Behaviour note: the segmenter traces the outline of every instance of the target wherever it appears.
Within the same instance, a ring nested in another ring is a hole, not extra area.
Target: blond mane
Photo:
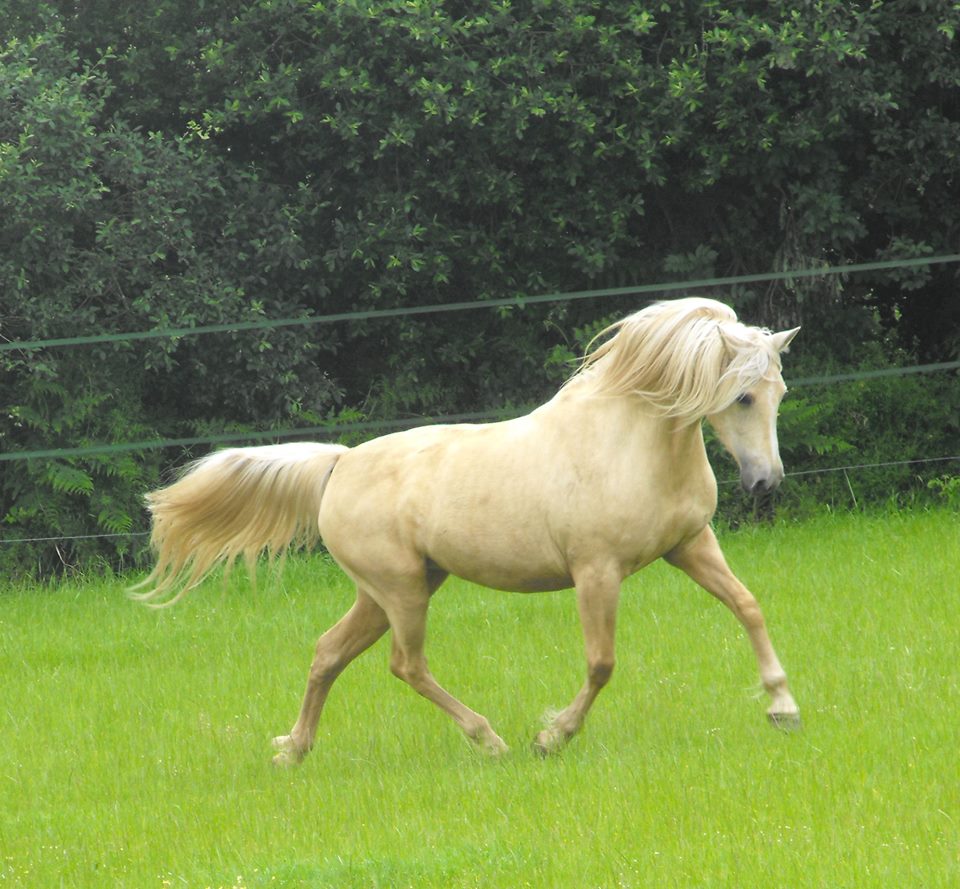
[[[780,370],[779,354],[770,341],[768,330],[743,325],[729,306],[706,298],[691,297],[656,303],[609,326],[593,339],[580,366],[569,382],[587,386],[597,395],[639,396],[663,415],[691,423],[727,407],[747,389]]]

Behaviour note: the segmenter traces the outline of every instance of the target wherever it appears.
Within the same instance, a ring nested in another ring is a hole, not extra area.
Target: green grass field
[[[447,717],[388,674],[386,639],[351,666],[333,689],[313,753],[298,770],[271,767],[269,738],[288,730],[296,715],[315,637],[350,605],[353,594],[342,575],[320,557],[291,559],[281,577],[253,592],[239,576],[227,590],[212,581],[175,608],[157,612],[128,601],[119,579],[0,592],[0,886],[422,887],[944,887],[960,885],[960,616],[960,516],[938,512],[879,517],[838,517],[723,535],[722,544],[735,571],[758,595],[803,714],[803,731],[785,735],[767,726],[747,639],[729,612],[683,576],[659,563],[627,581],[619,618],[617,671],[580,734],[560,756],[541,761],[528,750],[544,710],[567,703],[582,680],[583,662],[572,594],[509,595],[450,581],[433,603],[428,654],[439,681],[490,719],[513,751],[495,762],[476,755]]]

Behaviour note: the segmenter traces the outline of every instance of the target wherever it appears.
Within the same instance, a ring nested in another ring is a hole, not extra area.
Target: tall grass
[[[626,583],[618,624],[618,668],[580,735],[560,756],[542,761],[528,751],[542,711],[569,701],[583,677],[581,643],[571,593],[513,596],[451,581],[435,598],[428,652],[440,682],[490,719],[514,750],[496,762],[476,755],[447,718],[388,674],[386,640],[351,666],[332,691],[315,750],[298,770],[276,770],[269,765],[268,738],[288,729],[296,715],[315,636],[349,607],[353,593],[342,575],[321,557],[290,560],[282,576],[255,593],[238,577],[225,592],[213,581],[173,609],[152,612],[125,599],[122,581],[77,583],[0,593],[0,886],[423,887],[943,887],[960,885],[960,786],[957,753],[960,676],[960,521],[954,512],[881,517],[848,517],[726,534],[722,542],[735,571],[757,593],[804,715],[803,731],[786,736],[766,726],[749,645],[730,614],[683,576],[659,563]]]

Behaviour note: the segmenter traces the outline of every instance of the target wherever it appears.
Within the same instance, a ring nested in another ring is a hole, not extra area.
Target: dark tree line
[[[303,2],[296,0],[8,3],[0,29],[0,335],[10,341],[484,299],[958,252],[960,244],[960,10],[950,2],[494,2]],[[599,322],[639,307],[636,298],[609,299],[525,308],[0,354],[0,450],[9,451],[311,425],[338,419],[387,419],[527,405],[550,394]],[[716,292],[752,323],[805,325],[791,367],[814,369],[949,360],[960,354],[957,264],[837,278],[804,278]],[[825,455],[947,452],[959,439],[956,376],[802,393],[784,415],[784,447],[797,466]],[[181,452],[146,453],[1,463],[0,512],[7,537],[120,532],[142,528],[139,498]],[[66,562],[100,553],[116,563],[132,551],[130,538],[60,545]],[[0,558],[15,567],[56,564],[55,549],[46,544],[5,549]],[[917,482],[910,474],[873,481],[867,499],[901,495]],[[821,487],[817,497],[846,496]]]

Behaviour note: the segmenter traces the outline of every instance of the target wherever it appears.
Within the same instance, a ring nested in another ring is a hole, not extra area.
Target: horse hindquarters
[[[430,599],[449,574],[431,558],[423,540],[424,515],[434,503],[436,480],[428,477],[437,464],[437,452],[449,436],[447,429],[394,434],[357,447],[338,465],[321,508],[320,525],[325,546],[343,570],[357,583],[358,595],[366,596],[383,611],[391,632],[391,672],[447,714],[481,751],[497,755],[508,748],[483,715],[476,713],[444,689],[430,671],[424,651]],[[289,746],[281,740],[283,755]]]

